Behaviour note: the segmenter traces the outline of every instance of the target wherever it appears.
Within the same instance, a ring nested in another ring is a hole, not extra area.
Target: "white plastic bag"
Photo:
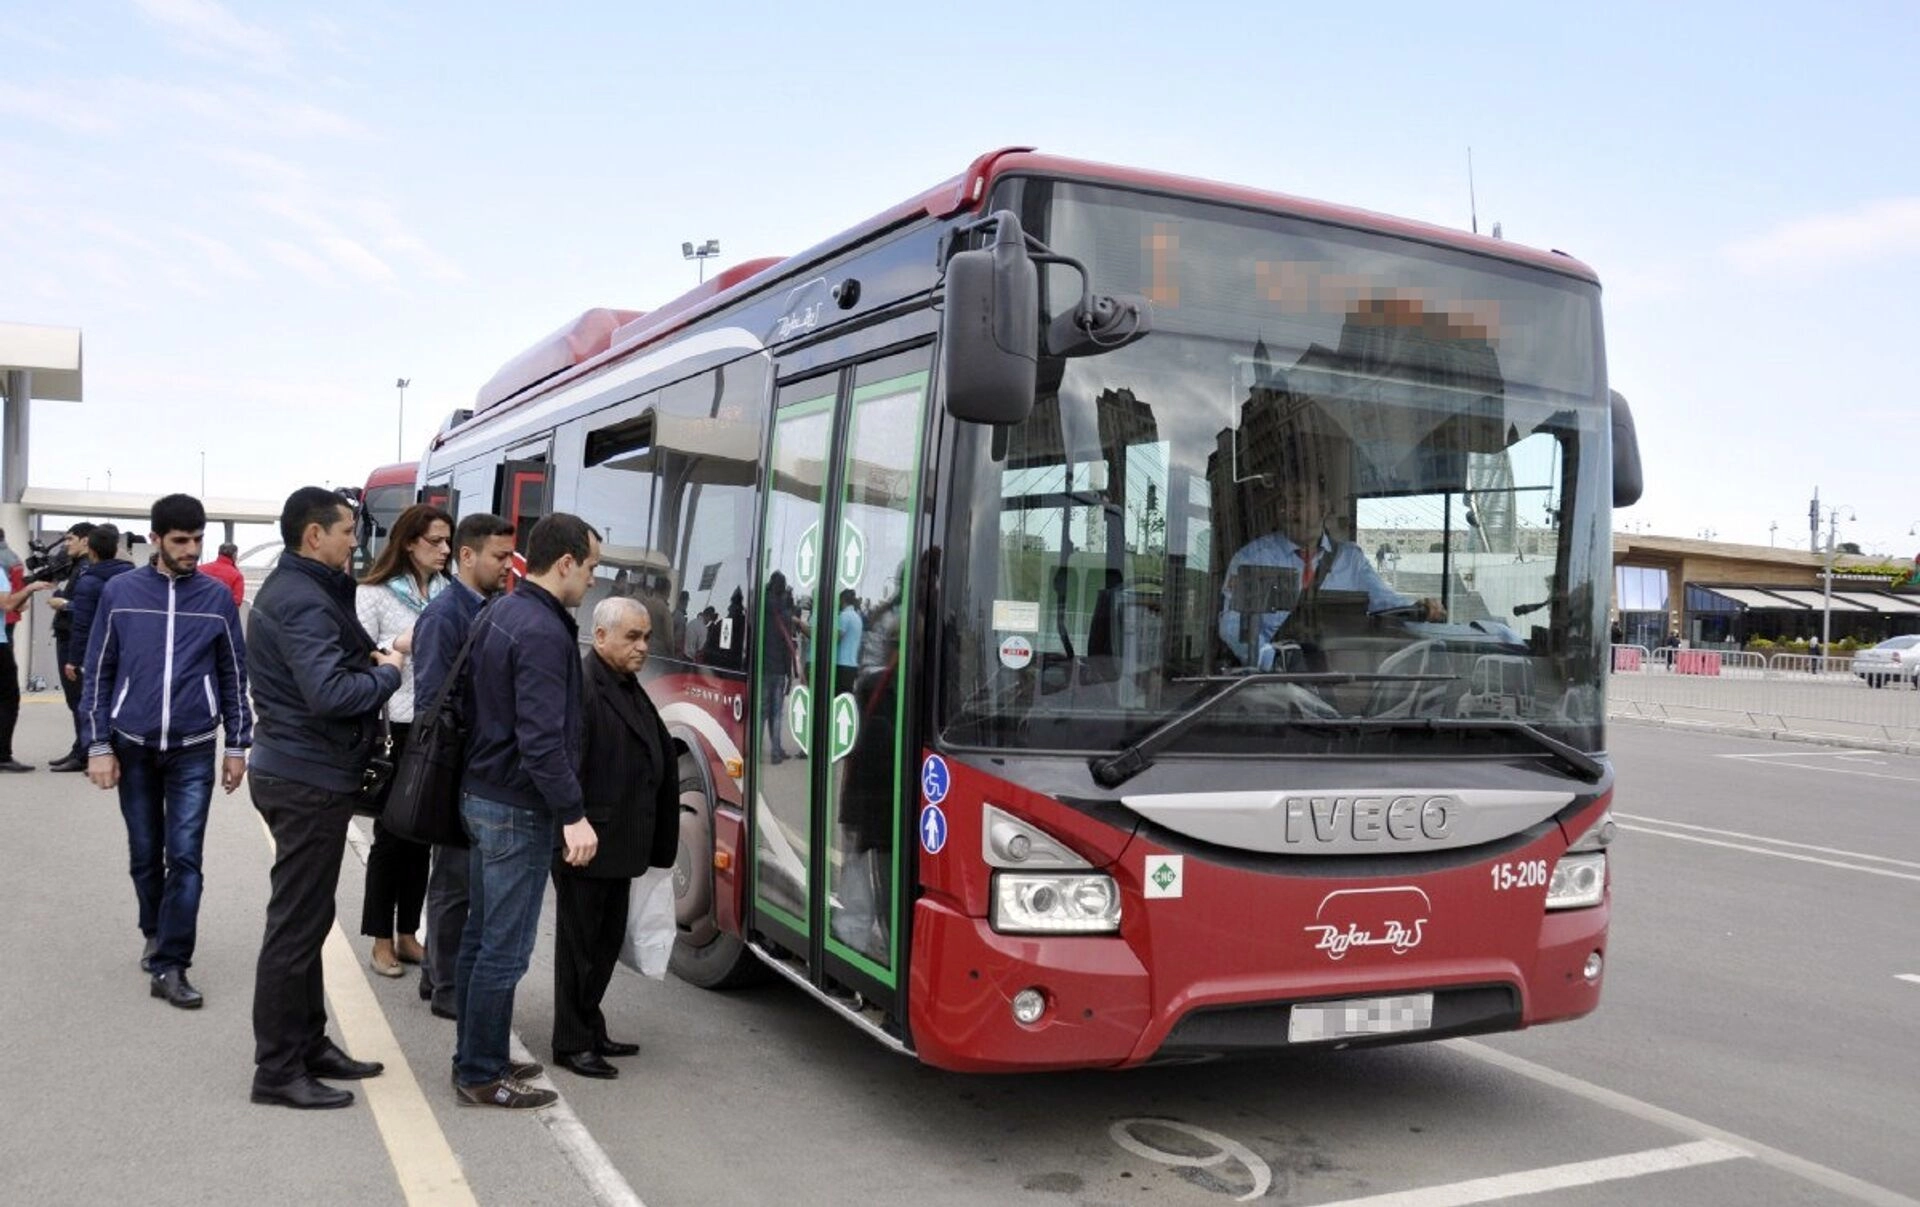
[[[620,955],[621,962],[651,979],[664,980],[677,933],[672,868],[651,868],[632,882],[626,932]]]

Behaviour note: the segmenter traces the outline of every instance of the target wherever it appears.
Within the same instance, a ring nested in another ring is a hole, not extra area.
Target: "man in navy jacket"
[[[464,516],[455,528],[455,586],[433,598],[413,628],[410,656],[413,660],[416,718],[432,707],[484,601],[505,590],[512,561],[514,526],[490,512]],[[435,845],[426,898],[427,955],[418,989],[437,1017],[456,1017],[455,979],[458,954],[468,912],[469,892],[468,848]]]
[[[567,864],[584,867],[596,854],[597,838],[585,814],[579,771],[584,731],[578,627],[572,615],[592,583],[600,552],[598,534],[577,516],[557,512],[540,520],[527,536],[527,578],[477,618],[467,686],[468,762],[463,782],[462,817],[472,841],[470,910],[456,969],[457,1035],[455,1090],[463,1104],[526,1110],[550,1105],[558,1095],[526,1085],[510,1065],[509,1043],[515,987],[529,965],[549,866],[556,847],[564,845]]]
[[[119,535],[110,524],[95,528],[90,540],[109,533],[82,588],[116,565],[124,567],[88,594],[75,594],[75,636],[87,635],[81,706],[90,780],[102,789],[118,788],[145,946],[140,965],[150,973],[150,994],[182,1009],[202,1006],[202,997],[186,977],[193,956],[202,886],[201,858],[214,778],[216,738],[224,731],[226,749],[220,779],[227,794],[237,789],[244,775],[252,725],[246,682],[245,645],[230,592],[196,570],[207,518],[199,500],[177,493],[157,500],[151,510],[151,539],[158,552],[154,564],[139,569],[109,559]]]
[[[353,512],[337,495],[320,487],[304,487],[289,496],[279,520],[285,548],[256,598],[249,622],[253,694],[258,717],[251,763],[252,798],[272,834],[276,849],[253,1004],[256,1067],[250,1100],[308,1110],[345,1107],[354,1095],[316,1078],[361,1079],[381,1073],[380,1063],[353,1060],[327,1037],[321,949],[335,917],[335,894],[353,803],[373,753],[381,707],[400,685],[402,654],[378,650],[355,617],[355,585],[346,572],[356,543]]]

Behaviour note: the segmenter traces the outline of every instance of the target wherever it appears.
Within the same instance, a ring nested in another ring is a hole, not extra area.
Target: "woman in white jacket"
[[[410,654],[412,628],[426,604],[450,584],[446,572],[451,550],[452,518],[443,510],[419,503],[403,511],[395,521],[387,543],[357,588],[356,608],[360,624],[380,647]],[[391,978],[403,975],[403,964],[422,962],[424,952],[417,938],[428,878],[430,847],[396,837],[375,819],[375,839],[367,862],[361,933],[374,939],[370,964],[375,972]],[[414,714],[413,669],[410,658],[404,665],[401,685],[386,706],[396,761],[407,740]]]

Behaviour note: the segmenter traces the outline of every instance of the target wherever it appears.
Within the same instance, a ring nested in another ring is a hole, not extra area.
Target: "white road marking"
[[[1164,1118],[1125,1118],[1110,1124],[1109,1134],[1116,1144],[1138,1156],[1177,1168],[1208,1168],[1231,1158],[1245,1167],[1252,1178],[1252,1189],[1235,1201],[1250,1201],[1264,1196],[1272,1182],[1271,1168],[1245,1145],[1213,1131],[1176,1120]],[[1133,1133],[1133,1127],[1140,1124],[1155,1126],[1179,1132],[1212,1146],[1215,1151],[1210,1155],[1201,1157],[1182,1152],[1167,1151],[1148,1143]]]
[[[1458,1207],[1688,1168],[1746,1157],[1746,1151],[1717,1140],[1700,1140],[1688,1144],[1453,1183],[1330,1203],[1321,1207]]]
[[[561,1094],[555,1104],[535,1113],[574,1170],[585,1180],[595,1202],[603,1207],[646,1207]],[[331,987],[338,980],[351,980],[365,996],[396,1055],[381,1058],[407,1074],[406,1085],[411,1088],[450,1161],[453,1155],[403,1057],[353,950],[336,924],[327,944],[329,998],[337,1016],[341,1010]],[[407,1190],[408,1166],[416,1155],[412,1138],[391,1136],[378,1110],[375,1114],[396,1169],[400,1173],[403,1190]],[[369,844],[356,823],[348,826],[348,842],[363,864],[369,855]],[[510,1054],[515,1061],[532,1061],[532,1057],[515,1030],[509,1032]],[[469,1189],[464,1200],[416,1198],[409,1190],[408,1203],[475,1202]],[[374,1100],[372,1091],[387,1079],[379,1078],[363,1083],[368,1088],[370,1105]],[[334,964],[336,939],[345,967],[336,971]],[[537,1079],[559,1093],[548,1076]],[[349,1029],[342,1019],[343,1034]]]
[[[1858,770],[1832,765],[1784,761],[1789,759],[1830,758],[1839,761],[1852,752],[1837,754],[1822,754],[1799,751],[1772,753],[1742,753],[1720,754],[1714,757],[1739,761],[1777,760],[1768,766],[1782,766],[1808,770],[1824,774],[1833,774],[1882,779],[1910,783],[1920,782],[1920,776],[1905,776]]]
[[[1625,830],[1796,861],[1805,862],[1839,869],[1920,882],[1920,874],[1873,867],[1781,851],[1746,844],[1729,842],[1686,834],[1675,833],[1660,829],[1623,823],[1620,828]]]
[[[1640,1119],[1688,1135],[1729,1145],[1759,1162],[1874,1207],[1920,1207],[1920,1201],[1678,1113],[1543,1066],[1471,1039],[1440,1040],[1441,1045],[1508,1071]]]
[[[1626,813],[1615,812],[1614,817],[1671,829],[1681,829],[1722,836],[1766,843],[1773,845],[1820,853],[1920,870],[1920,863],[1847,850],[1794,842],[1748,833],[1715,828]]]
[[[1895,979],[1916,984],[1920,984],[1920,974],[1897,974]]]

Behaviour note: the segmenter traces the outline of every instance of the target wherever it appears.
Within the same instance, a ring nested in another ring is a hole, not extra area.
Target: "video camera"
[[[64,538],[56,538],[52,543],[44,543],[28,539],[29,554],[22,562],[25,586],[40,582],[64,582],[72,568],[72,559],[65,546]]]

